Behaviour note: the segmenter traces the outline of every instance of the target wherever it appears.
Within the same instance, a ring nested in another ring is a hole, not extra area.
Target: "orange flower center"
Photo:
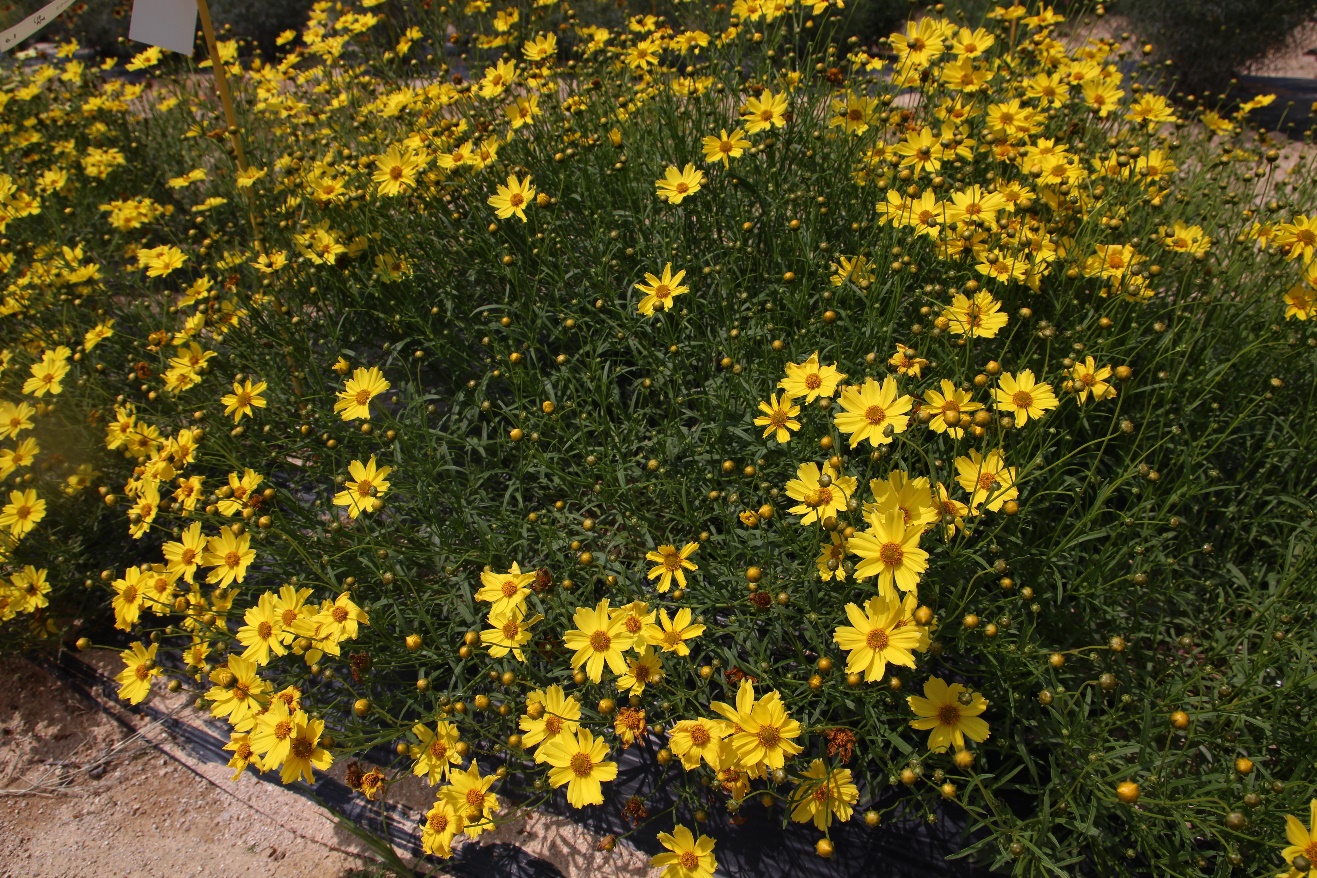
[[[869,424],[876,426],[883,423],[886,417],[885,411],[881,406],[875,405],[871,405],[865,411],[865,418]]]
[[[442,761],[447,758],[448,746],[444,741],[435,739],[429,747],[429,752],[431,756],[437,760]]]
[[[1018,390],[1011,397],[1013,403],[1017,408],[1026,409],[1032,406],[1034,401],[1032,396],[1028,391]]]
[[[822,384],[822,379],[820,375],[816,373],[809,373],[804,379],[804,383],[807,389],[812,390],[818,389]]]
[[[888,646],[889,640],[887,632],[883,629],[873,629],[866,635],[866,646],[871,649],[876,650],[880,650],[884,649]]]
[[[882,563],[888,567],[897,567],[901,566],[904,556],[904,552],[902,546],[897,543],[889,542],[883,544],[879,551],[879,557]]]
[[[699,867],[699,857],[692,851],[684,851],[679,856],[679,865],[684,869],[692,871]]]
[[[592,773],[594,766],[589,753],[579,752],[572,756],[570,763],[570,768],[577,777],[584,778],[589,777]]]
[[[273,632],[273,626],[267,621],[261,621],[257,627],[257,632],[259,637],[264,640],[269,640]]]
[[[309,760],[313,753],[313,744],[307,739],[299,738],[293,741],[291,748],[292,755],[296,758],[302,760]]]
[[[502,627],[502,632],[505,639],[509,641],[514,641],[520,636],[520,627],[518,621],[507,621]]]
[[[224,559],[225,565],[230,568],[236,569],[240,564],[241,558],[238,552],[234,551],[230,551],[225,554]]]
[[[610,650],[611,646],[611,637],[607,632],[601,630],[593,632],[590,636],[589,641],[591,649],[597,652],[606,652]]]
[[[995,473],[982,473],[978,478],[977,484],[978,490],[986,492],[992,491],[998,484],[998,480]]]
[[[560,717],[554,716],[547,716],[544,722],[546,732],[550,735],[557,735],[561,730],[563,725],[563,721]]]
[[[274,736],[280,741],[287,739],[291,733],[292,729],[292,723],[288,720],[282,720],[276,724],[274,731]]]
[[[515,581],[516,580],[508,579],[503,582],[501,588],[501,592],[505,598],[511,598],[518,592],[518,586]]]
[[[762,746],[769,749],[776,747],[780,743],[781,737],[780,732],[776,727],[764,725],[760,728],[756,735],[756,737]]]
[[[357,405],[365,405],[369,402],[371,395],[369,391],[365,389],[362,389],[357,392],[355,396],[355,401]]]
[[[697,724],[692,726],[689,732],[690,739],[695,746],[699,747],[703,747],[710,742],[711,736],[706,727],[701,724]]]
[[[961,717],[959,710],[954,704],[947,704],[939,708],[938,715],[939,722],[944,725],[953,726],[957,725]]]

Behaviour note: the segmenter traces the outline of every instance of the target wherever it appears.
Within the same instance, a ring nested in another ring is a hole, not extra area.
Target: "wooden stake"
[[[206,0],[197,0],[198,9],[210,60],[212,64],[216,87],[224,110],[228,130],[239,170],[245,172],[248,167],[241,141],[236,115],[228,86],[226,73],[220,58],[216,36]]]

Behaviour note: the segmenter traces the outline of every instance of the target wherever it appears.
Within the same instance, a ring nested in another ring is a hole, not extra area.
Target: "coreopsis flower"
[[[922,368],[928,365],[928,361],[918,356],[917,350],[897,342],[895,353],[886,361],[898,374],[918,378],[922,377]]]
[[[945,540],[950,541],[958,529],[964,530],[964,518],[969,512],[969,506],[951,497],[947,487],[940,482],[935,485],[936,505]]]
[[[130,521],[130,536],[135,539],[139,539],[150,530],[151,525],[158,511],[160,502],[158,484],[153,480],[146,483],[137,497],[135,504],[129,509]]]
[[[263,767],[269,771],[282,765],[290,752],[294,728],[297,722],[305,722],[307,715],[299,709],[292,708],[282,699],[276,697],[271,700],[268,709],[257,716],[254,729],[251,734],[252,749],[260,756]]]
[[[989,511],[998,511],[1006,501],[1018,498],[1018,491],[1014,485],[1017,470],[1007,466],[1000,450],[994,449],[984,456],[976,449],[971,449],[967,457],[958,457],[956,461],[957,482],[963,490],[971,494],[969,508],[972,514],[978,514],[980,506],[986,502]]]
[[[891,471],[886,479],[870,479],[870,489],[874,496],[874,501],[864,507],[865,516],[871,521],[894,509],[901,512],[907,527],[917,526],[923,528],[935,521],[937,517],[933,504],[928,477],[910,478],[906,472],[900,469]]]
[[[830,278],[830,285],[835,286],[841,286],[848,282],[865,289],[874,279],[874,273],[872,265],[866,256],[860,255],[849,257],[841,255],[838,263],[830,263],[833,273]]]
[[[826,831],[834,817],[842,822],[848,821],[859,798],[859,792],[849,769],[841,768],[828,770],[822,759],[814,759],[806,773],[796,779],[798,784],[790,799],[792,820],[802,823],[812,822],[821,831]]]
[[[547,33],[539,36],[523,45],[523,56],[529,61],[533,62],[553,58],[557,51],[557,43],[556,36],[552,33]]]
[[[1211,239],[1204,234],[1204,230],[1198,225],[1189,226],[1177,219],[1170,230],[1166,231],[1162,240],[1163,244],[1167,250],[1195,255],[1204,254],[1210,249]]]
[[[998,382],[999,386],[992,391],[998,412],[1011,412],[1016,420],[1017,426],[1024,426],[1030,418],[1039,419],[1059,404],[1050,384],[1037,382],[1032,371],[1025,368],[1017,374],[1005,373],[1001,375]]]
[[[581,706],[575,697],[566,696],[560,684],[553,684],[542,690],[533,691],[527,695],[527,713],[519,719],[519,727],[523,734],[523,748],[539,747],[535,755],[536,763],[544,763],[543,752],[544,746],[554,741],[561,735],[573,735],[579,726]]]
[[[649,570],[647,578],[651,580],[659,579],[657,590],[661,593],[668,593],[675,577],[679,588],[686,588],[686,570],[696,571],[699,567],[689,559],[699,548],[698,542],[688,542],[679,552],[674,545],[660,545],[657,550],[647,552],[646,559],[658,565]]]
[[[214,717],[226,717],[235,730],[246,731],[254,726],[256,716],[270,701],[268,684],[258,676],[256,663],[237,655],[229,654],[226,666],[215,668],[210,674],[211,681],[215,684],[205,695],[206,700],[213,702],[211,713]]]
[[[388,390],[391,386],[377,367],[364,368],[358,367],[346,383],[345,389],[339,392],[333,410],[340,415],[345,422],[359,418],[370,420],[369,402],[375,397]]]
[[[602,782],[615,780],[617,773],[617,764],[607,760],[608,747],[602,738],[596,738],[587,728],[579,728],[574,735],[562,735],[545,747],[545,760],[552,768],[548,775],[551,786],[557,788],[567,785],[567,799],[575,809],[603,803]]]
[[[642,695],[647,684],[659,684],[663,677],[662,662],[652,645],[646,644],[639,655],[626,659],[627,671],[617,678],[618,691],[633,695]]]
[[[249,378],[242,384],[236,381],[233,384],[233,392],[221,398],[221,402],[225,407],[224,415],[233,415],[235,424],[240,422],[244,416],[254,416],[253,408],[267,408],[267,401],[262,395],[267,388],[266,382],[260,381],[254,384]]]
[[[690,830],[683,826],[676,826],[672,834],[659,833],[658,840],[667,851],[650,858],[651,866],[664,868],[660,878],[713,878],[718,865],[714,852],[714,839],[707,836],[694,836]]]
[[[1001,194],[988,191],[975,184],[962,190],[951,192],[951,203],[946,205],[945,222],[959,222],[967,219],[988,226],[994,225],[998,212],[1008,208],[1009,204]]]
[[[652,316],[656,310],[666,310],[671,308],[672,300],[675,296],[689,292],[689,287],[680,284],[686,273],[684,269],[672,274],[670,262],[664,268],[661,277],[646,272],[644,284],[637,283],[635,288],[645,295],[638,305],[638,312],[646,316]]]
[[[952,304],[945,309],[943,313],[949,322],[949,331],[955,335],[963,335],[973,338],[994,338],[999,330],[1005,327],[1008,321],[1007,315],[1001,311],[1001,303],[985,291],[979,291],[972,300],[959,293],[954,296]]]
[[[144,592],[141,581],[142,573],[140,567],[133,566],[126,569],[123,577],[115,580],[112,584],[115,594],[112,604],[115,617],[115,627],[121,630],[128,631],[139,621],[144,599]]]
[[[452,842],[456,835],[464,830],[464,822],[462,816],[447,799],[439,796],[425,816],[425,821],[422,825],[422,845],[425,853],[442,858],[447,858],[453,855]]]
[[[254,491],[263,482],[263,475],[257,473],[250,468],[246,468],[240,478],[236,472],[232,472],[228,475],[227,496],[220,497],[217,503],[218,512],[226,516],[231,516],[241,513],[248,505]]]
[[[965,415],[981,409],[982,405],[974,401],[970,392],[959,388],[951,380],[941,379],[940,390],[931,389],[925,390],[924,401],[926,405],[934,414],[929,424],[930,429],[938,433],[944,433],[957,440],[963,438],[968,419]]]
[[[906,527],[903,514],[898,510],[892,510],[871,519],[871,530],[857,533],[848,540],[848,550],[862,559],[855,569],[856,579],[878,576],[881,593],[891,599],[895,598],[896,590],[914,591],[922,574],[927,568],[928,553],[917,546],[924,529],[920,526]]]
[[[934,173],[939,170],[948,151],[940,146],[941,139],[934,136],[932,129],[926,125],[920,131],[908,133],[905,139],[894,147],[895,153],[901,157],[901,166],[907,168],[917,175],[925,172]]]
[[[210,537],[207,542],[207,549],[200,562],[202,566],[213,567],[207,576],[207,582],[223,588],[234,582],[241,583],[245,578],[247,567],[255,559],[256,553],[250,546],[250,536],[245,533],[239,536],[235,535],[230,529],[224,528],[217,537]]]
[[[1082,362],[1076,362],[1070,371],[1070,377],[1080,405],[1085,403],[1091,392],[1095,401],[1099,401],[1114,398],[1118,393],[1109,381],[1113,371],[1110,366],[1098,367],[1094,358],[1090,355]]]
[[[413,724],[412,731],[418,740],[418,744],[409,746],[409,755],[415,762],[412,773],[416,776],[427,778],[428,783],[433,786],[447,779],[452,766],[461,764],[462,756],[456,751],[460,736],[457,727],[447,721],[439,720],[433,730],[424,723]]]
[[[510,652],[517,661],[524,661],[525,657],[522,648],[532,637],[531,627],[544,618],[539,614],[526,618],[525,606],[515,605],[502,612],[494,611],[489,614],[487,621],[490,628],[481,632],[481,643],[488,649],[491,656],[497,658],[505,657]]]
[[[310,637],[322,649],[332,655],[339,655],[339,642],[358,638],[360,625],[369,625],[368,614],[353,602],[347,592],[343,592],[332,602],[326,602],[318,613],[308,621],[299,621],[301,628],[300,635]]]
[[[692,622],[693,615],[690,609],[684,607],[677,610],[675,617],[670,617],[667,609],[663,608],[658,611],[658,624],[648,623],[642,630],[641,634],[646,642],[658,647],[665,652],[673,652],[680,656],[690,655],[690,650],[685,642],[704,634],[706,625]]]
[[[524,222],[527,220],[524,210],[535,199],[536,191],[531,185],[530,176],[521,181],[514,175],[509,175],[506,185],[498,185],[497,194],[489,197],[487,203],[494,207],[498,218],[505,219],[515,215]]]
[[[333,759],[331,754],[319,744],[324,728],[324,720],[314,719],[296,721],[293,727],[288,754],[283,763],[281,780],[285,785],[302,778],[308,783],[314,783],[313,769],[326,770],[332,765]]]
[[[16,470],[30,466],[40,451],[40,445],[34,437],[27,437],[15,447],[11,449],[0,449],[0,480],[5,479]]]
[[[785,487],[788,497],[800,502],[787,511],[792,514],[801,516],[800,524],[804,526],[836,516],[847,509],[849,499],[853,496],[857,483],[856,477],[842,476],[840,468],[829,462],[826,466],[826,471],[821,472],[817,464],[810,462],[799,465],[796,478],[788,481]]]
[[[680,759],[685,769],[689,771],[698,768],[702,760],[716,770],[722,767],[722,746],[724,739],[732,733],[733,727],[720,720],[699,718],[691,720],[681,720],[674,724],[669,734],[668,744],[673,753]]]
[[[148,647],[139,642],[122,652],[121,657],[125,666],[115,678],[120,685],[117,696],[133,705],[143,701],[150,692],[151,680],[161,672],[155,661],[158,645],[153,643]]]
[[[609,600],[605,598],[599,602],[594,610],[578,607],[574,615],[575,629],[565,633],[563,639],[566,647],[575,651],[572,660],[573,668],[583,668],[592,682],[600,683],[605,663],[617,676],[626,673],[627,666],[622,653],[633,645],[634,637],[626,630],[624,618],[613,618],[609,612]]]
[[[376,170],[372,178],[378,185],[379,194],[386,196],[395,196],[407,193],[415,187],[418,175],[424,168],[427,161],[426,157],[413,151],[394,144],[382,155],[376,159]]]
[[[260,757],[252,748],[250,735],[241,732],[233,731],[229,742],[222,748],[233,753],[226,766],[236,770],[231,780],[236,781],[249,766],[253,766],[259,771],[264,770]]]
[[[21,391],[25,394],[40,397],[46,394],[57,395],[62,392],[62,381],[70,369],[68,362],[64,359],[53,356],[47,351],[40,360],[31,366],[31,377],[25,380]]]
[[[513,562],[509,571],[504,574],[485,570],[481,575],[481,587],[474,595],[476,600],[492,603],[491,613],[503,613],[514,607],[522,605],[530,592],[528,587],[534,583],[537,575],[534,571],[526,573],[521,572],[518,562]]]
[[[284,644],[292,643],[298,638],[297,628],[316,615],[318,608],[307,601],[313,591],[310,587],[299,588],[286,584],[281,586],[273,601],[273,609],[277,613],[283,629],[281,639]]]
[[[839,382],[847,376],[837,370],[836,365],[821,365],[819,361],[819,352],[815,351],[803,364],[787,363],[785,369],[787,376],[779,381],[778,387],[784,390],[794,399],[803,397],[806,404],[813,403],[819,396],[830,397],[835,394]]]
[[[350,518],[355,519],[363,512],[370,513],[378,509],[382,504],[380,497],[387,492],[390,486],[387,477],[392,471],[391,466],[377,467],[375,458],[373,454],[365,464],[357,460],[352,461],[349,466],[350,481],[345,484],[344,489],[336,494],[333,499],[334,505],[347,507]]]
[[[646,602],[638,600],[614,609],[610,611],[610,617],[622,619],[626,632],[634,637],[632,648],[640,651],[645,646],[645,641],[641,635],[644,627],[653,623],[657,615],[656,611],[650,610]]]
[[[98,324],[84,334],[84,339],[83,346],[84,350],[89,352],[98,344],[102,341],[114,335],[113,326],[115,321],[112,319]]]
[[[787,97],[785,93],[774,94],[771,90],[766,89],[757,97],[750,97],[742,107],[742,120],[746,123],[745,128],[746,132],[752,135],[761,131],[785,126],[788,107]]]
[[[913,400],[907,395],[899,395],[895,379],[887,375],[881,384],[872,378],[867,378],[863,386],[844,388],[840,400],[842,411],[835,416],[834,423],[840,431],[850,436],[850,445],[853,449],[866,439],[875,447],[891,443],[893,434],[906,432]]]
[[[31,429],[34,423],[32,419],[35,414],[35,409],[26,402],[12,403],[4,400],[0,405],[0,437],[14,439],[25,430]]]
[[[691,163],[687,163],[681,170],[673,166],[666,169],[664,178],[656,181],[656,188],[659,198],[665,200],[672,205],[680,204],[685,198],[694,194],[700,190],[705,180],[704,174]]]
[[[248,608],[244,615],[244,624],[237,633],[236,638],[245,648],[241,657],[253,661],[261,667],[269,662],[271,651],[278,657],[287,653],[282,637],[284,629],[281,615],[274,605],[275,597],[269,591],[262,593],[256,605]]]
[[[909,723],[916,730],[931,730],[927,747],[934,752],[943,752],[953,746],[957,751],[965,749],[965,738],[980,743],[990,736],[988,724],[979,716],[987,709],[987,702],[980,694],[971,692],[960,683],[948,684],[940,678],[932,677],[924,684],[924,696],[907,696],[908,705],[917,717]],[[969,695],[962,704],[961,694]]]
[[[729,135],[724,127],[717,136],[710,135],[703,138],[702,146],[705,162],[714,163],[720,161],[728,168],[730,159],[742,157],[744,150],[752,146],[751,142],[745,139],[745,133],[741,128],[737,128]]]
[[[736,728],[730,740],[740,766],[749,769],[762,765],[770,769],[782,768],[786,758],[802,753],[802,748],[793,742],[803,731],[800,723],[790,717],[782,703],[780,695],[775,689],[756,701],[753,684],[748,680],[742,680],[738,692],[735,706],[713,701],[711,708]]]
[[[16,539],[20,539],[33,530],[46,514],[46,502],[38,496],[34,489],[28,488],[21,491],[13,489],[9,496],[9,502],[0,509],[0,528],[8,528],[10,535]]]
[[[798,431],[802,426],[795,418],[800,412],[800,407],[793,402],[785,391],[776,398],[770,397],[769,402],[760,402],[758,407],[764,414],[754,419],[754,425],[764,427],[763,439],[773,435],[779,444],[785,444],[791,439],[791,431]]]
[[[821,581],[837,580],[842,583],[847,579],[847,573],[843,566],[845,558],[848,552],[846,540],[843,535],[834,531],[830,535],[830,541],[824,543],[822,550],[816,561],[817,567]]]
[[[44,568],[38,569],[31,565],[25,565],[23,569],[13,574],[10,581],[11,591],[16,600],[15,610],[30,613],[48,606],[51,586],[47,579],[48,571]]]
[[[473,761],[465,771],[453,771],[450,778],[450,785],[441,791],[444,797],[462,819],[464,825],[463,832],[472,839],[494,827],[493,816],[498,808],[498,797],[488,790],[497,779],[497,775],[482,776],[478,765]]]
[[[878,595],[868,600],[863,609],[855,603],[846,603],[845,610],[851,625],[837,627],[833,639],[848,655],[846,670],[850,673],[864,673],[866,682],[874,682],[883,679],[888,663],[912,669],[915,665],[913,652],[920,644],[923,634],[907,613],[903,602]]]
[[[1283,859],[1292,867],[1286,878],[1317,878],[1317,799],[1311,799],[1310,804],[1309,826],[1305,828],[1299,819],[1291,815],[1286,815],[1286,837],[1289,844],[1282,852]],[[1294,863],[1301,857],[1307,860],[1307,869],[1301,869]]]
[[[1308,320],[1317,314],[1317,285],[1308,282],[1297,284],[1288,291],[1283,298],[1286,308],[1284,315],[1286,319]],[[1317,262],[1312,265],[1314,279],[1317,279]]]
[[[481,97],[490,98],[498,97],[515,80],[516,72],[516,62],[512,58],[505,61],[500,60],[485,69],[483,78],[477,91]]]

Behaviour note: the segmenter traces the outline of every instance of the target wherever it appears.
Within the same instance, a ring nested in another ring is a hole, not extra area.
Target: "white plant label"
[[[31,36],[52,21],[74,2],[74,0],[55,0],[0,35],[0,52],[4,52]]]
[[[191,56],[194,48],[198,11],[196,0],[134,0],[129,35],[130,39]]]

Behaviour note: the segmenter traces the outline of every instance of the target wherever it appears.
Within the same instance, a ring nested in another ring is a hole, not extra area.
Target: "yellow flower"
[[[314,783],[313,768],[325,771],[333,764],[332,754],[318,745],[323,732],[324,721],[316,719],[296,721],[291,735],[289,751],[282,768],[281,781],[286,785],[300,778],[309,783]]]
[[[864,673],[866,682],[882,680],[888,663],[911,668],[915,666],[913,651],[918,648],[923,636],[922,630],[914,624],[908,608],[903,603],[879,595],[870,599],[862,610],[857,604],[847,603],[844,608],[851,625],[838,627],[834,633],[834,642],[849,653],[846,669],[848,673]]]
[[[920,730],[931,730],[927,747],[934,752],[943,752],[953,745],[957,751],[965,749],[965,738],[981,743],[990,736],[988,724],[979,717],[987,709],[987,702],[980,694],[971,692],[959,683],[948,685],[942,678],[932,677],[924,685],[924,696],[907,696],[908,705],[918,718],[910,722],[911,727]],[[961,700],[962,693],[969,695],[964,704]]]
[[[656,855],[650,860],[651,866],[664,868],[660,878],[713,878],[718,865],[713,850],[715,840],[707,836],[695,837],[690,830],[683,826],[676,826],[673,833],[659,833],[658,840],[668,852]]]
[[[508,573],[498,573],[491,571],[484,571],[481,575],[482,588],[475,593],[474,599],[492,603],[491,613],[503,613],[514,607],[522,604],[529,593],[528,587],[536,580],[536,572],[522,573],[517,562],[513,562]]]
[[[236,730],[245,731],[253,727],[257,713],[269,702],[269,685],[258,676],[256,664],[237,655],[229,654],[226,666],[218,667],[210,673],[210,678],[215,685],[207,692],[205,699],[214,702],[211,713],[214,717],[227,717],[230,723]]]
[[[455,725],[445,721],[438,721],[433,729],[422,723],[413,724],[412,731],[418,740],[418,744],[409,746],[409,756],[414,760],[413,775],[426,778],[431,786],[446,780],[453,765],[460,765],[462,758],[457,749],[459,734]]]
[[[870,488],[874,495],[873,503],[864,505],[865,516],[872,521],[875,515],[880,517],[887,512],[894,509],[900,511],[907,527],[918,527],[922,529],[936,521],[938,513],[934,510],[928,477],[910,478],[903,470],[892,470],[886,479],[870,479]]]
[[[898,395],[896,381],[890,376],[886,376],[881,385],[872,378],[867,378],[864,385],[844,389],[840,399],[842,411],[835,416],[834,422],[839,430],[850,435],[850,446],[854,448],[867,438],[874,447],[891,443],[893,434],[906,432],[913,400],[907,395]]]
[[[802,425],[795,418],[800,412],[800,407],[792,402],[785,392],[776,398],[770,397],[770,402],[760,402],[758,407],[765,415],[754,418],[754,424],[765,428],[762,439],[774,434],[778,444],[784,444],[790,440],[790,430],[799,431]]]
[[[115,627],[125,631],[131,630],[132,626],[139,621],[143,603],[144,593],[142,586],[142,570],[135,566],[126,569],[123,577],[115,580],[112,584],[115,594],[112,605],[115,616]]]
[[[674,166],[666,169],[664,178],[655,182],[658,196],[673,205],[680,204],[683,199],[698,192],[705,181],[705,177],[702,171],[697,170],[693,164],[687,163],[683,169],[679,170]]]
[[[646,644],[639,655],[627,660],[627,672],[618,677],[617,684],[618,690],[633,695],[642,695],[647,684],[658,684],[663,679],[662,662],[652,645]]]
[[[788,103],[785,93],[774,94],[771,90],[766,89],[757,97],[752,97],[747,100],[742,109],[742,120],[746,122],[746,133],[753,134],[775,127],[780,128],[785,126]]]
[[[531,180],[529,176],[520,182],[515,175],[509,175],[506,186],[500,184],[497,188],[497,194],[489,198],[487,203],[496,209],[496,216],[501,219],[506,219],[514,215],[524,222],[527,220],[524,210],[535,198],[536,191],[531,185]]]
[[[575,629],[564,633],[564,643],[567,648],[575,650],[572,660],[573,669],[585,666],[585,672],[592,682],[600,683],[605,663],[617,676],[626,673],[627,666],[622,653],[631,647],[635,637],[627,632],[624,617],[611,618],[609,611],[609,600],[605,598],[599,602],[594,610],[578,607],[574,615]]]
[[[151,679],[160,674],[160,669],[155,665],[155,660],[158,644],[152,644],[147,648],[141,642],[132,644],[130,649],[123,651],[120,655],[126,667],[114,678],[121,684],[117,696],[131,704],[138,704],[146,698],[150,691]]]
[[[1282,858],[1293,867],[1294,861],[1300,856],[1308,860],[1309,866],[1306,872],[1291,872],[1287,878],[1317,878],[1317,799],[1312,799],[1310,803],[1309,827],[1305,828],[1299,819],[1291,815],[1286,815],[1286,835],[1290,845],[1282,851]]]
[[[821,581],[835,580],[841,582],[846,581],[847,575],[843,563],[848,552],[846,540],[842,534],[834,531],[830,534],[831,540],[824,544],[816,563]]]
[[[1006,411],[1014,414],[1017,426],[1024,426],[1030,418],[1039,419],[1059,404],[1050,384],[1036,382],[1034,374],[1030,369],[1024,369],[1014,376],[1010,373],[1001,374],[998,382],[999,386],[992,391],[998,411]]]
[[[452,771],[450,786],[443,789],[442,794],[463,821],[465,834],[472,839],[486,831],[493,828],[493,816],[498,807],[498,798],[488,790],[497,779],[495,775],[481,776],[479,766],[474,762],[464,771]]]
[[[680,284],[685,274],[685,270],[680,270],[674,275],[671,271],[671,263],[664,266],[661,278],[646,272],[644,284],[636,283],[636,289],[645,294],[638,306],[639,312],[646,316],[652,316],[656,310],[670,309],[672,300],[675,296],[689,292],[689,288]]]
[[[177,575],[181,575],[186,582],[192,583],[196,570],[205,550],[206,538],[201,535],[201,522],[194,522],[182,531],[179,541],[169,541],[163,544],[163,552],[167,565],[168,572]]]
[[[462,816],[453,807],[449,801],[439,796],[425,816],[425,821],[422,825],[422,842],[424,852],[441,858],[451,857],[453,853],[451,845],[456,834],[463,831],[464,823]]]
[[[348,506],[348,515],[354,520],[362,512],[372,513],[381,506],[382,502],[379,498],[388,491],[390,484],[387,479],[393,468],[386,466],[377,468],[374,454],[364,466],[359,460],[352,461],[349,466],[351,480],[345,484],[344,490],[337,493],[333,499],[335,506]]]
[[[339,392],[338,397],[334,405],[334,411],[340,414],[344,422],[359,418],[370,419],[369,403],[376,396],[388,390],[391,386],[377,367],[365,368],[358,367],[346,383],[345,389]]]
[[[801,823],[812,822],[821,831],[827,830],[834,815],[840,822],[846,822],[851,818],[853,811],[852,806],[858,802],[859,792],[853,781],[851,770],[844,768],[829,770],[821,759],[815,759],[803,776],[797,778],[798,784],[791,797],[793,820]]]
[[[539,614],[525,619],[525,606],[515,605],[502,612],[494,611],[489,614],[487,622],[491,627],[481,632],[481,641],[492,657],[499,658],[506,656],[510,652],[517,661],[524,661],[525,657],[521,647],[531,639],[531,627],[544,618]]]
[[[846,510],[857,485],[855,477],[842,476],[840,468],[828,463],[825,472],[821,472],[817,464],[811,462],[799,465],[796,478],[788,481],[785,487],[788,497],[801,502],[787,510],[792,514],[801,516],[799,523],[803,526],[835,516]]]
[[[979,291],[972,300],[959,293],[954,296],[952,305],[946,308],[943,313],[949,322],[949,331],[955,335],[964,335],[974,338],[994,338],[999,330],[1006,326],[1008,319],[1000,310],[1002,304],[985,291]]]
[[[54,357],[48,351],[40,361],[31,365],[31,376],[24,383],[22,390],[24,394],[40,397],[46,394],[57,395],[62,391],[62,380],[68,372],[70,367],[65,360]]]
[[[252,749],[250,736],[245,733],[234,731],[231,735],[230,742],[222,748],[234,754],[227,763],[227,767],[236,769],[232,779],[235,782],[249,766],[254,766],[258,771],[264,770],[259,756]]]
[[[705,162],[712,163],[721,161],[725,167],[729,166],[729,159],[742,157],[745,149],[751,147],[752,143],[744,138],[745,133],[741,128],[737,128],[729,135],[726,129],[721,129],[719,136],[705,136],[702,143]]]
[[[697,565],[688,559],[700,548],[697,542],[688,542],[679,552],[674,545],[660,545],[656,551],[648,551],[645,558],[659,565],[650,569],[647,576],[649,580],[660,579],[656,589],[661,593],[669,592],[674,576],[680,588],[686,588],[685,570],[698,570]]]
[[[550,784],[555,788],[566,785],[569,804],[576,808],[603,803],[602,782],[615,780],[617,773],[617,764],[607,760],[608,748],[602,738],[597,738],[587,729],[581,728],[573,735],[562,735],[545,747],[545,761],[553,768],[549,773]]]
[[[733,727],[720,720],[699,718],[692,720],[681,720],[674,724],[669,736],[669,745],[674,754],[681,760],[684,768],[689,771],[698,768],[702,759],[717,771],[722,767],[722,745],[725,738],[732,733]]]
[[[10,500],[0,511],[0,528],[7,527],[14,538],[21,538],[34,529],[45,516],[46,504],[44,500],[39,498],[35,490],[29,488],[22,491],[15,490],[10,492]]]
[[[524,749],[540,745],[535,755],[535,763],[544,763],[544,746],[554,741],[561,735],[572,735],[578,729],[582,706],[574,697],[566,696],[560,684],[552,684],[545,689],[532,691],[527,697],[527,713],[519,719],[519,728],[525,733],[522,741]]]
[[[260,381],[253,385],[251,380],[247,379],[243,385],[236,381],[233,384],[233,392],[222,397],[221,403],[225,405],[225,415],[233,414],[235,424],[240,422],[244,416],[253,416],[253,408],[264,408],[268,405],[266,399],[261,395],[267,388],[266,382]]]
[[[692,611],[683,607],[677,611],[675,618],[670,617],[666,608],[659,610],[659,624],[647,624],[641,632],[645,641],[660,648],[665,652],[675,652],[678,656],[690,655],[690,650],[685,641],[700,636],[705,630],[705,624],[692,624]]]
[[[263,666],[269,662],[271,651],[277,656],[285,655],[287,650],[282,641],[283,627],[282,617],[274,605],[275,595],[267,591],[261,595],[256,606],[249,607],[244,614],[244,624],[237,633],[236,638],[245,648],[242,654],[242,658],[253,661],[258,665]]]
[[[992,449],[985,458],[977,449],[971,449],[968,456],[956,458],[957,482],[963,490],[971,494],[969,508],[972,514],[978,514],[980,506],[986,501],[988,510],[996,512],[1006,501],[1018,498],[1018,490],[1014,485],[1017,470],[1006,466],[1004,458],[998,449]]]
[[[785,366],[786,377],[779,381],[778,387],[786,391],[793,399],[803,397],[806,404],[813,403],[819,396],[830,397],[835,394],[839,382],[846,377],[846,373],[840,373],[834,365],[820,365],[818,352],[816,350],[803,364],[789,363]]]
[[[1109,381],[1113,371],[1110,366],[1097,367],[1095,359],[1090,355],[1082,362],[1077,362],[1069,373],[1080,404],[1086,403],[1090,391],[1095,401],[1100,401],[1113,398],[1118,394]]]
[[[931,388],[925,391],[924,401],[935,414],[929,424],[930,429],[938,433],[947,433],[952,439],[962,439],[969,419],[963,415],[983,408],[981,404],[973,401],[971,392],[958,388],[951,380],[942,379],[940,383],[940,391]]]
[[[790,717],[782,704],[780,695],[775,689],[756,701],[753,685],[749,680],[742,680],[734,707],[723,702],[712,702],[711,708],[736,727],[731,743],[740,766],[749,769],[762,765],[770,769],[782,768],[786,758],[800,753],[803,749],[792,741],[803,733],[801,724]]]
[[[896,589],[909,592],[915,591],[921,575],[927,568],[928,553],[917,546],[923,530],[919,525],[907,527],[902,513],[895,509],[870,518],[871,529],[854,535],[848,541],[848,549],[863,560],[856,567],[855,575],[858,580],[878,575],[881,593],[890,599],[895,600]]]
[[[395,143],[382,155],[375,160],[377,169],[373,175],[374,182],[378,183],[380,195],[394,196],[406,193],[415,187],[418,173],[423,170],[427,162],[427,158],[409,149],[404,149]]]
[[[236,537],[230,529],[226,528],[221,531],[220,536],[208,538],[206,553],[202,556],[201,565],[213,567],[207,577],[207,583],[216,584],[222,588],[236,581],[240,583],[244,580],[247,568],[256,555],[255,551],[250,548],[250,537],[246,533]]]

